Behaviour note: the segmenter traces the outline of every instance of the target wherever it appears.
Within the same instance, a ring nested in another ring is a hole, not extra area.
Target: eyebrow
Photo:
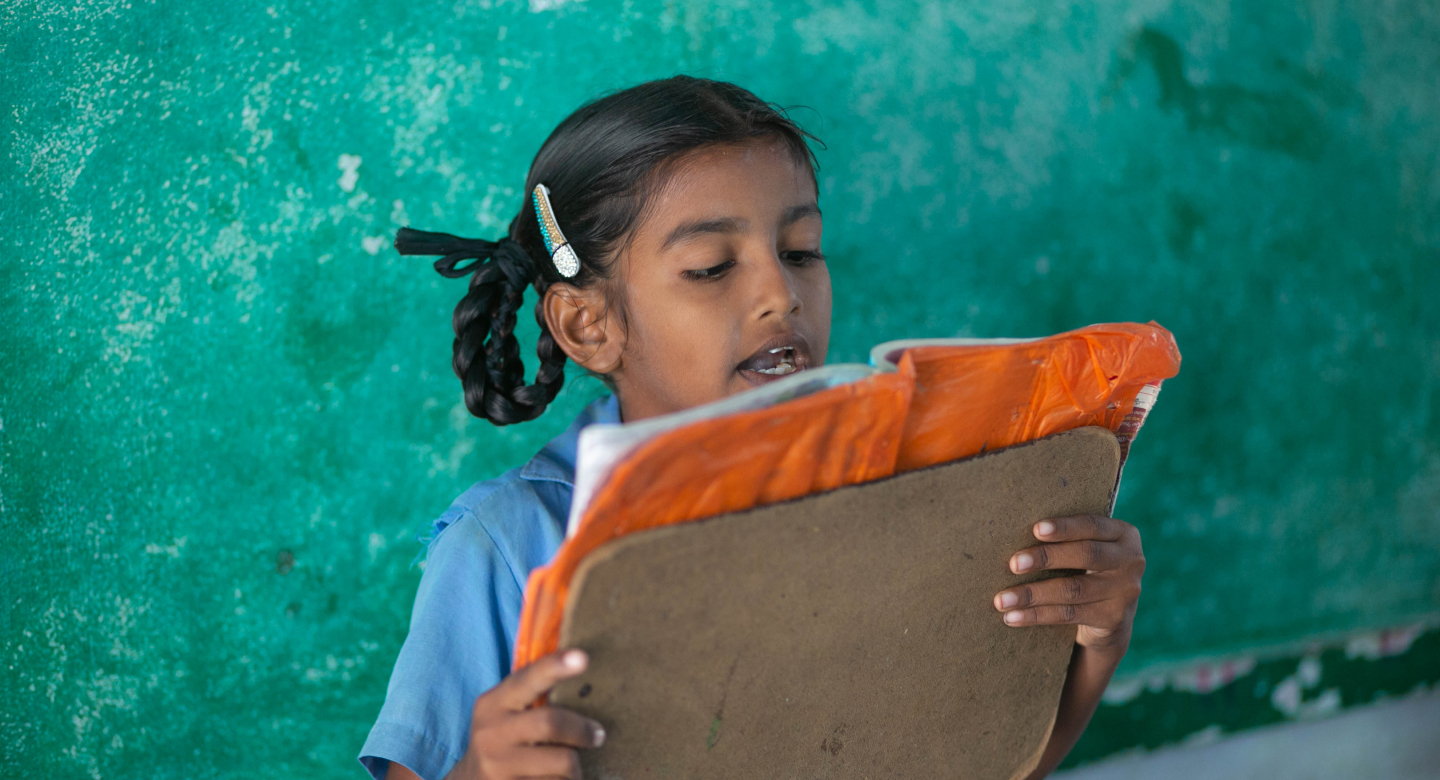
[[[683,223],[675,228],[667,237],[661,247],[662,251],[678,244],[686,242],[698,236],[708,234],[730,234],[743,232],[748,226],[748,220],[732,217],[721,218],[697,220]]]
[[[722,217],[718,218],[696,220],[680,224],[670,232],[661,247],[662,251],[678,244],[686,242],[701,235],[714,234],[732,234],[742,232],[748,228],[748,220],[736,217]],[[817,205],[812,203],[789,207],[781,218],[781,227],[787,227],[804,218],[811,216],[819,217],[821,213]]]
[[[785,213],[782,219],[781,226],[787,227],[804,218],[810,216],[821,217],[821,212],[817,205],[813,203],[802,204],[804,205],[791,206]]]

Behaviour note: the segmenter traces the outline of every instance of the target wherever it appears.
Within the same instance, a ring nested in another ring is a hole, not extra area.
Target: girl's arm
[[[1037,768],[1028,776],[1027,780],[1038,780],[1047,776],[1062,761],[1080,737],[1096,709],[1104,691],[1123,654],[1114,655],[1077,644],[1073,651],[1055,725]]]
[[[994,603],[1008,625],[1076,624],[1079,628],[1054,727],[1039,764],[1029,778],[1035,780],[1047,776],[1073,747],[1091,718],[1108,683],[1128,647],[1145,565],[1139,532],[1133,525],[1113,518],[1094,516],[1076,516],[1040,521],[1032,531],[1043,544],[1015,553],[1010,562],[1014,573],[1060,569],[1083,569],[1085,574],[1046,580],[1009,589],[996,595]]]

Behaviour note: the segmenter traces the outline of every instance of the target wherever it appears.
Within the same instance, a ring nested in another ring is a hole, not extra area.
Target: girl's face
[[[825,362],[831,318],[831,284],[821,249],[822,222],[809,169],[796,164],[789,150],[777,141],[699,150],[678,163],[619,259],[608,305],[620,304],[625,318],[579,318],[605,331],[602,338],[592,326],[591,349],[560,339],[567,352],[588,368],[607,374],[617,389],[624,421],[633,421],[705,404]]]

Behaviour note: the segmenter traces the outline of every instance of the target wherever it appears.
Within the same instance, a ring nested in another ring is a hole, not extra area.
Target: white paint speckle
[[[453,476],[457,474],[463,459],[474,450],[477,443],[477,437],[470,432],[470,424],[473,419],[462,402],[452,406],[449,416],[451,427],[456,437],[448,452],[444,455],[434,450],[430,451],[431,465],[428,474],[432,477],[442,473]]]
[[[1222,727],[1218,724],[1213,724],[1201,730],[1193,733],[1184,738],[1182,744],[1188,748],[1194,748],[1216,743],[1220,741],[1224,734]]]
[[[1114,706],[1125,704],[1139,695],[1145,688],[1146,679],[1139,676],[1114,679],[1107,687],[1102,696],[1102,700],[1105,704]]]
[[[178,537],[173,540],[172,544],[166,545],[151,543],[147,543],[145,550],[146,554],[159,555],[167,555],[172,558],[177,558],[188,541],[188,537]]]
[[[378,254],[381,249],[385,246],[386,240],[384,236],[367,236],[362,239],[362,248],[369,254],[373,256]]]
[[[1271,700],[1273,706],[1285,715],[1293,717],[1299,712],[1301,701],[1301,687],[1297,676],[1291,675],[1282,680],[1272,691]]]
[[[1426,624],[1420,623],[1394,628],[1357,634],[1347,641],[1345,652],[1347,659],[1363,658],[1371,661],[1406,653],[1414,641],[1424,630]]]
[[[1317,719],[1327,717],[1339,711],[1342,705],[1342,698],[1338,688],[1325,689],[1316,699],[1303,703],[1298,717],[1306,719]]]
[[[337,182],[343,192],[349,193],[354,191],[358,180],[358,170],[363,161],[359,155],[341,154],[336,167],[343,172]]]

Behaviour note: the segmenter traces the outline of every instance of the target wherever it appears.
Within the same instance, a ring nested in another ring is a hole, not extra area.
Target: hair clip
[[[565,278],[574,277],[580,271],[580,261],[561,231],[556,221],[550,201],[548,188],[542,183],[535,186],[533,193],[533,199],[541,232],[547,249],[550,253],[552,261],[557,271]]]

